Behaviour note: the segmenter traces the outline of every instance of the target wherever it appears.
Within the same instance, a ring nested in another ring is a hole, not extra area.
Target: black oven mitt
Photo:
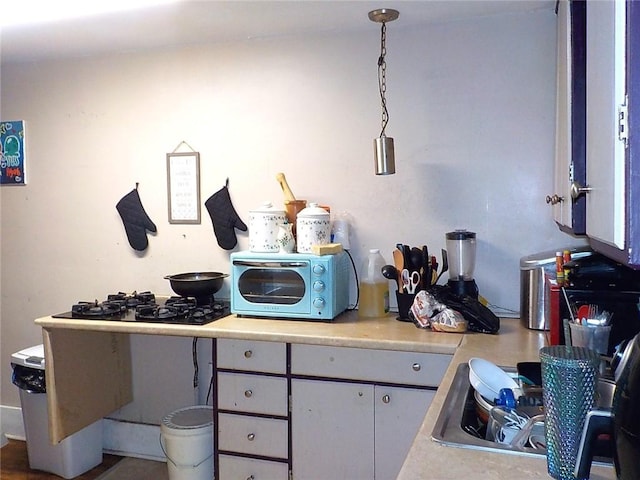
[[[236,234],[234,229],[236,228],[242,231],[247,231],[247,225],[241,220],[232,204],[228,188],[228,181],[227,184],[205,201],[205,205],[213,223],[213,227],[217,240],[219,246],[226,250],[231,250],[236,246],[237,242]]]
[[[142,205],[137,188],[136,188],[123,197],[117,204],[116,208],[122,219],[128,240],[132,248],[138,251],[143,251],[148,247],[147,230],[155,233],[157,230],[155,225],[147,215]]]

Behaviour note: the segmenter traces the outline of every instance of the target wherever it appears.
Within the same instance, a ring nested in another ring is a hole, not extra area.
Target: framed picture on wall
[[[201,224],[199,168],[199,152],[175,153],[176,152],[167,154],[167,175],[168,197],[168,211],[169,223],[174,224]]]
[[[24,121],[4,121],[0,122],[0,185],[26,185],[25,157],[25,134]]]

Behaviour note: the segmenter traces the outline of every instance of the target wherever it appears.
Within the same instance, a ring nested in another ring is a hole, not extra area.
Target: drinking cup
[[[546,416],[545,434],[547,447],[547,466],[549,475],[557,480],[577,480],[573,474],[582,432],[587,414],[593,407],[595,403],[600,358],[596,351],[584,347],[557,345],[542,348],[539,353],[542,371],[543,400]]]

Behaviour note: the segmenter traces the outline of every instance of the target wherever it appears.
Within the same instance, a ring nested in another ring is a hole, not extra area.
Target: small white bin
[[[28,459],[30,468],[53,473],[66,479],[70,479],[78,476],[103,462],[102,432],[102,421],[100,420],[69,436],[53,446],[49,441],[48,426],[48,410],[46,393],[34,393],[24,386],[19,386],[21,406],[26,438]],[[44,351],[43,345],[37,345],[12,354],[12,365],[14,369],[14,384],[16,374],[15,370],[18,365],[23,375],[30,370],[35,374],[45,370]]]
[[[167,459],[167,465],[170,480],[212,480],[214,471],[213,464],[213,410],[211,406],[200,405],[182,408],[175,411],[164,417],[162,421],[160,443]]]

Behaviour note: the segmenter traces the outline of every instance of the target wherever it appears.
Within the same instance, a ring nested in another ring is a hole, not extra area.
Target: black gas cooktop
[[[166,298],[157,298],[152,292],[141,292],[108,294],[106,300],[82,301],[74,304],[69,312],[53,315],[53,318],[139,322],[197,325],[202,325],[224,317],[230,314],[230,305],[228,300],[218,300],[213,297],[197,300],[193,297],[174,296]]]

